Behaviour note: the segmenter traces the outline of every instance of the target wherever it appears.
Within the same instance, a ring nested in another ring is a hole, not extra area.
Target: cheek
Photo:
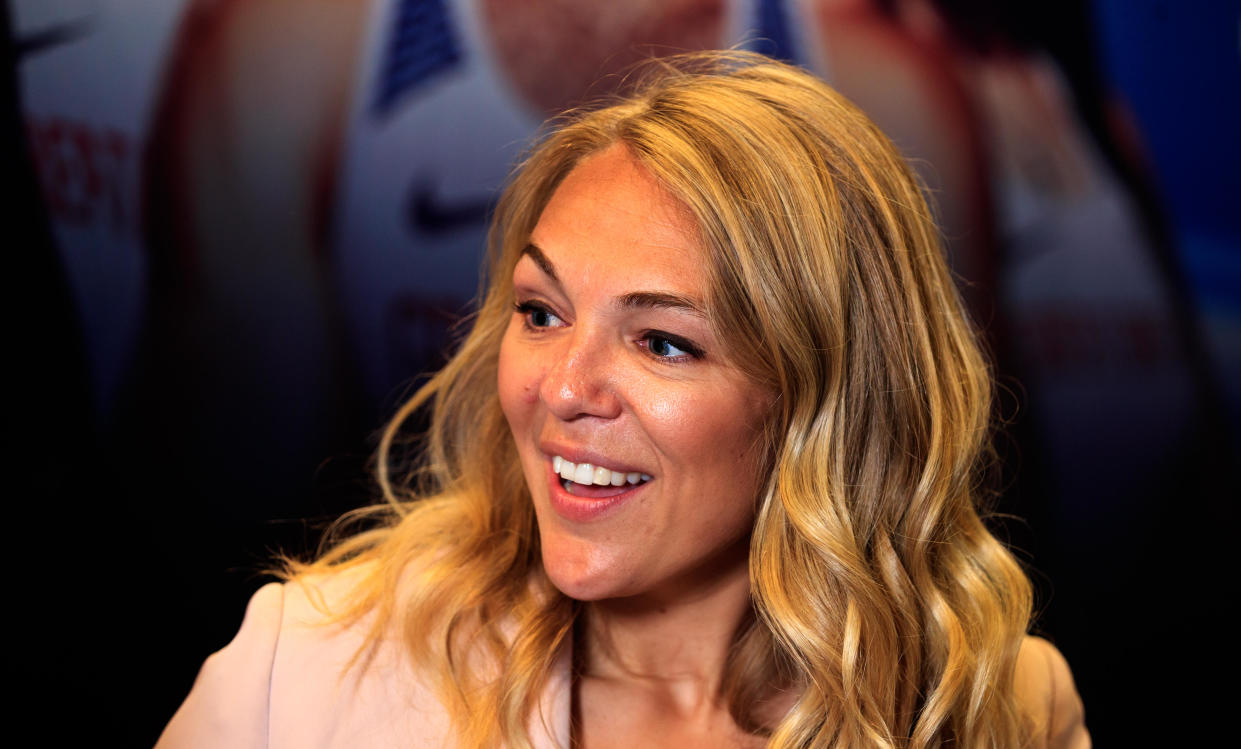
[[[692,486],[707,490],[717,499],[716,509],[729,516],[729,521],[751,512],[760,482],[757,473],[760,469],[764,420],[769,416],[766,394],[751,388],[737,389],[723,387],[694,397],[665,398],[648,411],[654,423],[658,423],[665,452]]]
[[[677,462],[691,468],[704,468],[708,466],[731,465],[752,443],[753,428],[744,404],[738,403],[733,399],[717,397],[715,393],[701,394],[672,391],[662,393],[651,399],[645,408],[646,420],[657,441],[665,447],[665,452]]]
[[[540,377],[539,363],[526,352],[514,341],[510,329],[502,341],[498,363],[497,386],[502,408],[509,423],[511,429],[516,429],[530,418],[533,408],[538,400]]]

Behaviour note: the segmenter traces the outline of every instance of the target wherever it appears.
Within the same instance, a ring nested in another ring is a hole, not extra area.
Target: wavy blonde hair
[[[1030,585],[1018,564],[980,521],[976,480],[989,444],[990,374],[948,272],[935,225],[914,176],[896,150],[867,118],[828,86],[801,70],[750,53],[692,54],[653,62],[627,93],[608,106],[569,115],[528,155],[501,198],[490,230],[487,286],[471,329],[451,361],[402,406],[383,434],[376,465],[385,504],[358,513],[380,524],[339,542],[314,563],[290,566],[295,577],[355,566],[365,572],[343,620],[371,615],[373,643],[394,621],[402,626],[412,659],[435,683],[464,746],[529,746],[528,729],[550,669],[565,647],[583,607],[554,589],[541,568],[538,529],[514,445],[499,404],[496,383],[499,344],[512,313],[511,272],[557,184],[584,158],[619,142],[696,217],[709,267],[708,315],[735,363],[778,396],[766,436],[769,473],[758,498],[749,565],[755,616],[737,632],[722,694],[739,726],[768,737],[771,747],[846,747],[1018,746],[1026,731],[1014,694],[1014,669],[1031,608]],[[776,691],[791,689],[798,696],[788,713],[772,718],[762,710]],[[429,409],[430,429],[416,441],[402,436],[407,418]]]

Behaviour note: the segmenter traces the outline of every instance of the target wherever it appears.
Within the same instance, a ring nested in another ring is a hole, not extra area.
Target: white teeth
[[[597,466],[587,463],[576,464],[557,455],[553,457],[552,463],[553,471],[565,480],[584,485],[612,486],[619,487],[627,483],[632,485],[651,480],[651,475],[637,472],[626,473],[614,471],[601,466]]]
[[[593,484],[594,476],[593,466],[587,463],[583,463],[577,465],[573,480],[576,483],[587,485]]]

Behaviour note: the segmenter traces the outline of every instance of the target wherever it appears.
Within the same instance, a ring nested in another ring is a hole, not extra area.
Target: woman
[[[986,447],[990,380],[943,261],[934,226],[912,176],[891,145],[863,115],[811,75],[755,55],[713,52],[659,63],[629,96],[606,108],[572,115],[522,165],[499,203],[492,228],[488,286],[472,329],[451,361],[400,410],[381,440],[377,474],[388,502],[378,527],[345,539],[314,564],[290,566],[291,582],[260,589],[234,642],[211,658],[160,742],[168,746],[580,746],[693,744],[715,746],[1074,746],[1088,743],[1067,665],[1050,644],[1025,637],[1030,615],[1029,584],[1011,555],[986,531],[975,509],[977,468]],[[422,444],[400,439],[402,423],[425,408],[432,424]],[[397,451],[405,445],[423,456],[414,468]]]

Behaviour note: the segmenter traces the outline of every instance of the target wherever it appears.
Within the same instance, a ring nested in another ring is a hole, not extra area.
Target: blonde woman
[[[658,62],[625,99],[568,117],[517,170],[495,213],[486,291],[470,332],[449,364],[404,405],[383,434],[377,475],[388,503],[368,514],[377,523],[256,593],[236,640],[208,660],[190,696],[160,739],[164,747],[651,746],[1086,746],[1081,706],[1064,659],[1047,642],[1027,637],[1031,590],[1019,566],[979,521],[975,481],[988,436],[990,377],[946,268],[935,228],[908,167],[869,120],[821,82],[794,68],[743,53],[711,53]],[[413,446],[401,424],[425,408],[431,429]]]

